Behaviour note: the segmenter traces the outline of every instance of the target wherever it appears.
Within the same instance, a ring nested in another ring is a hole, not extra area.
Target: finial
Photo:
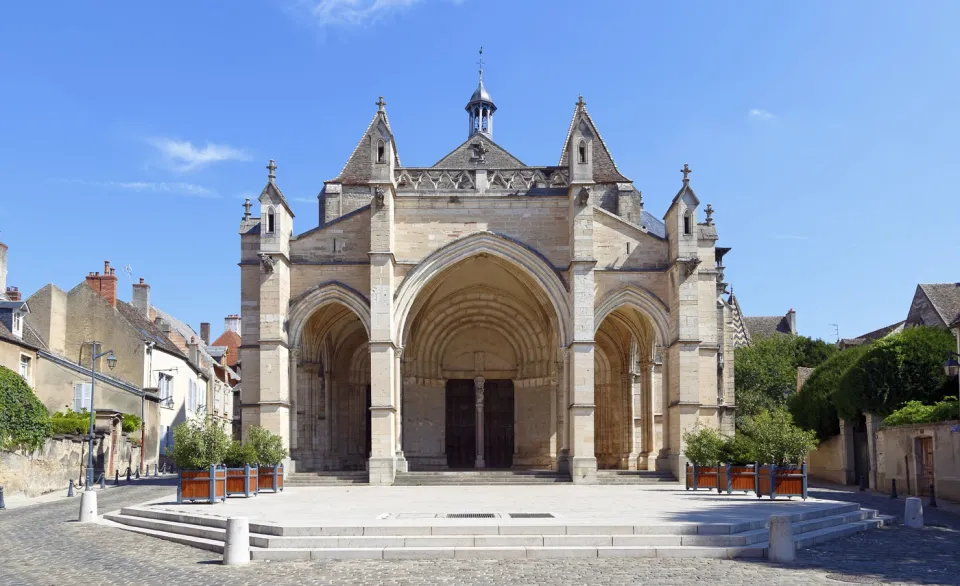
[[[643,195],[641,190],[639,190],[637,191],[638,195],[639,204],[642,208],[644,202],[643,201]]]
[[[689,180],[688,175],[693,171],[689,168],[688,164],[685,163],[682,170],[681,171],[683,174],[683,182],[685,185],[689,183]]]
[[[582,95],[578,95],[578,100],[576,105],[579,107],[585,107],[586,103],[586,101],[584,100]]]
[[[712,216],[714,212],[712,206],[709,202],[705,208],[706,220],[706,226],[712,226],[713,224]]]
[[[385,110],[385,106],[387,102],[384,100],[383,96],[379,96],[379,98],[376,104],[378,107],[378,111],[383,111]]]
[[[274,160],[271,159],[266,167],[269,171],[268,177],[272,182],[276,177],[275,172],[277,168],[275,164]]]
[[[481,84],[482,82],[483,70],[483,64],[484,62],[482,57],[483,51],[483,47],[481,46],[479,50],[479,59],[478,63],[479,67],[479,77]]]
[[[244,203],[243,206],[245,210],[244,215],[244,219],[249,219],[251,214],[250,213],[250,209],[252,205],[249,198],[246,198]]]

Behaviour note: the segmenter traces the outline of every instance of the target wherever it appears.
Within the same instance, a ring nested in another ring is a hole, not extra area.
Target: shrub
[[[883,426],[891,426],[941,422],[960,418],[960,408],[956,398],[951,398],[932,405],[926,405],[918,401],[910,401],[884,419]]]
[[[258,426],[251,426],[248,430],[248,439],[249,443],[255,450],[257,454],[257,461],[260,465],[271,466],[277,466],[287,457],[288,453],[287,449],[283,445],[283,439],[278,435],[274,434],[262,427]]]
[[[773,411],[766,411],[745,420],[743,426],[743,433],[748,437],[753,449],[753,454],[760,463],[783,465],[788,464],[799,465],[818,444],[815,432],[804,430],[795,425],[790,414],[786,409],[781,408]]]
[[[754,464],[757,460],[754,445],[750,437],[743,433],[739,433],[731,438],[727,438],[722,450],[721,458],[723,462],[730,464]]]
[[[71,410],[67,410],[53,414],[50,420],[53,434],[60,434],[83,435],[89,433],[90,417],[90,412],[85,409],[79,412],[75,412]]]
[[[122,432],[129,434],[134,433],[140,429],[142,424],[142,420],[139,416],[132,414],[123,414],[122,419]]]
[[[230,468],[242,468],[247,465],[256,465],[258,456],[256,449],[249,443],[245,443],[235,440],[231,442],[224,458],[224,464]]]
[[[181,470],[188,470],[205,469],[212,465],[218,465],[223,462],[231,441],[224,429],[222,424],[216,422],[210,417],[202,419],[195,419],[175,426],[173,434],[173,446],[168,449],[167,455],[172,457],[175,465]]]
[[[687,459],[698,466],[717,465],[721,459],[726,441],[723,435],[713,428],[701,427],[698,423],[693,429],[685,431],[682,438],[685,446],[683,452]]]
[[[890,414],[913,399],[930,405],[945,394],[947,380],[942,368],[944,355],[955,346],[955,339],[948,331],[931,327],[913,327],[872,344],[843,375],[833,396],[833,400],[841,417],[851,419],[860,413],[873,412],[883,415]]]
[[[815,431],[819,440],[824,441],[840,433],[839,416],[832,397],[838,386],[839,381],[846,371],[868,350],[869,346],[865,345],[851,348],[835,353],[822,364],[816,368],[804,384],[800,392],[793,394],[788,401],[788,406],[796,424],[803,428]]]
[[[32,450],[40,448],[51,432],[50,418],[46,409],[30,388],[24,379],[10,369],[0,366],[0,450],[13,450],[17,449]]]

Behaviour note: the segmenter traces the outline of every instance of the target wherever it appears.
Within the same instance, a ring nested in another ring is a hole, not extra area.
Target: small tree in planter
[[[251,426],[248,430],[248,442],[256,450],[259,467],[258,474],[259,490],[270,490],[274,492],[283,491],[283,477],[284,473],[282,461],[288,456],[288,451],[283,445],[283,438],[259,426]]]
[[[747,492],[756,490],[756,459],[753,442],[749,436],[741,433],[731,438],[726,438],[722,449],[721,460],[726,465],[721,465],[718,492],[725,488],[728,494],[735,490]]]
[[[228,496],[241,494],[248,497],[252,494],[256,495],[258,488],[258,470],[257,463],[258,455],[256,450],[251,444],[233,440],[229,447],[224,458],[224,463],[227,468],[227,482],[226,491]]]
[[[212,503],[226,498],[226,469],[221,466],[231,442],[221,424],[208,417],[189,421],[176,426],[173,433],[173,446],[167,451],[178,470],[178,502],[204,500]]]
[[[699,488],[718,488],[718,467],[722,456],[725,443],[725,438],[716,429],[701,427],[698,423],[692,430],[685,431],[682,438],[685,446],[684,455],[693,465],[688,464],[686,472],[686,488],[695,490]]]
[[[764,464],[757,469],[757,495],[769,494],[772,499],[777,495],[786,496],[802,496],[805,500],[807,491],[807,474],[805,462],[806,457],[818,444],[815,432],[802,429],[795,425],[789,412],[782,407],[772,411],[764,411],[743,421],[743,429],[753,445],[753,451],[757,461]]]

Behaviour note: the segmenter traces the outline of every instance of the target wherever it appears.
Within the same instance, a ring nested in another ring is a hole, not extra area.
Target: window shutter
[[[74,404],[73,409],[75,412],[79,412],[82,410],[83,398],[83,383],[75,383],[74,388]]]

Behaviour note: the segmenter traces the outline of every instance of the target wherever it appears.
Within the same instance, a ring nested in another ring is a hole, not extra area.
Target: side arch
[[[634,285],[628,285],[606,295],[595,308],[595,333],[600,327],[604,320],[619,307],[626,305],[634,307],[649,318],[655,329],[660,344],[667,345],[672,341],[669,336],[670,331],[667,306],[655,295],[644,288]]]
[[[408,318],[418,296],[434,278],[447,269],[468,258],[485,253],[497,258],[520,270],[538,284],[554,311],[560,344],[566,346],[571,324],[568,313],[568,296],[566,288],[556,271],[541,255],[519,242],[494,232],[485,231],[472,234],[457,240],[431,253],[407,274],[396,291],[395,298],[397,332],[401,346],[405,341]]]
[[[355,313],[363,325],[369,338],[371,321],[369,300],[359,292],[338,281],[327,281],[313,287],[299,296],[291,302],[287,323],[288,343],[293,347],[299,346],[304,327],[313,313],[319,308],[327,304],[334,302],[342,304]]]

